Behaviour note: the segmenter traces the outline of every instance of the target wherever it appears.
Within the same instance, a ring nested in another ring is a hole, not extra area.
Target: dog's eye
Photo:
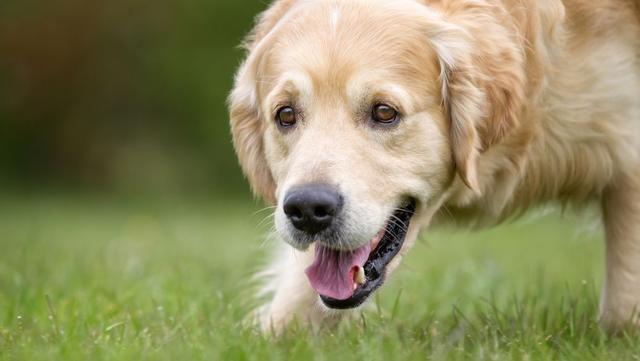
[[[276,119],[279,125],[283,127],[289,127],[294,126],[297,120],[296,117],[296,113],[294,109],[288,105],[277,110]]]
[[[392,107],[388,105],[384,104],[378,104],[373,107],[372,116],[373,120],[380,123],[389,124],[393,123],[397,120],[398,112]]]

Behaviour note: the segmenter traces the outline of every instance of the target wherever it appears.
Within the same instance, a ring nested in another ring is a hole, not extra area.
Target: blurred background
[[[0,0],[0,183],[9,189],[40,190],[78,190],[152,194],[209,193],[224,190],[225,195],[250,195],[233,153],[225,101],[232,84],[233,74],[243,55],[238,45],[252,26],[253,18],[269,2],[254,0],[187,0],[164,2],[141,0],[84,1],[80,0]]]

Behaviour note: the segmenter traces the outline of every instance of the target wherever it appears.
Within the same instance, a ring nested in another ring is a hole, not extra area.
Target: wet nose
[[[330,226],[341,210],[343,201],[341,195],[333,187],[323,184],[311,184],[309,185],[299,186],[289,191],[284,198],[283,207],[284,212],[295,228],[310,235],[316,234],[326,229]]]

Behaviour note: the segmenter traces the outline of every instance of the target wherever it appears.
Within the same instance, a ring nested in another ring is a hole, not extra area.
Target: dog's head
[[[305,249],[315,242],[316,261],[306,270],[310,281],[329,307],[344,308],[358,306],[383,281],[387,266],[402,248],[416,237],[421,214],[430,214],[438,207],[457,176],[470,190],[481,191],[477,175],[477,160],[482,151],[500,140],[515,124],[514,114],[521,100],[522,58],[521,49],[513,49],[511,36],[499,25],[481,24],[485,31],[499,32],[485,38],[466,25],[492,18],[479,8],[477,13],[488,19],[469,19],[438,9],[410,0],[324,0],[312,1],[280,0],[263,14],[247,42],[248,56],[238,72],[235,87],[230,97],[231,125],[235,147],[243,169],[256,194],[277,205],[275,216],[276,228],[283,239],[298,249]]]

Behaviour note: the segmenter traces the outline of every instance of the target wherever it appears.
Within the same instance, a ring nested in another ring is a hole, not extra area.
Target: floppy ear
[[[525,72],[524,67],[524,45],[516,30],[498,23],[487,9],[478,9],[484,11],[475,14],[471,12],[468,18],[457,19],[457,24],[464,30],[457,35],[467,38],[464,46],[459,45],[447,54],[448,58],[440,58],[443,100],[445,111],[450,121],[450,134],[454,160],[459,175],[466,185],[476,192],[480,191],[477,164],[480,155],[494,145],[499,143],[518,126],[524,95]],[[447,48],[444,43],[441,48]]]
[[[477,172],[477,160],[482,148],[479,134],[476,125],[476,119],[483,117],[482,103],[484,102],[484,94],[481,89],[477,88],[473,82],[464,75],[462,70],[444,70],[446,78],[442,79],[445,83],[443,98],[446,113],[450,123],[450,133],[452,152],[457,172],[464,183],[471,189],[477,192],[479,188]]]
[[[230,123],[234,147],[243,171],[249,182],[255,195],[260,197],[269,203],[276,203],[275,190],[276,186],[266,160],[263,136],[265,130],[256,93],[257,63],[261,53],[260,44],[274,28],[296,0],[282,0],[277,2],[257,18],[257,24],[242,44],[248,52],[248,56],[241,66],[236,74],[234,87],[228,99],[230,118]]]
[[[253,96],[245,83],[245,87],[236,83],[236,87],[231,94],[229,101],[230,121],[234,147],[244,174],[247,178],[255,195],[260,197],[269,203],[275,203],[275,184],[266,160],[264,149],[263,134],[264,130],[260,118],[259,110],[254,96]]]

